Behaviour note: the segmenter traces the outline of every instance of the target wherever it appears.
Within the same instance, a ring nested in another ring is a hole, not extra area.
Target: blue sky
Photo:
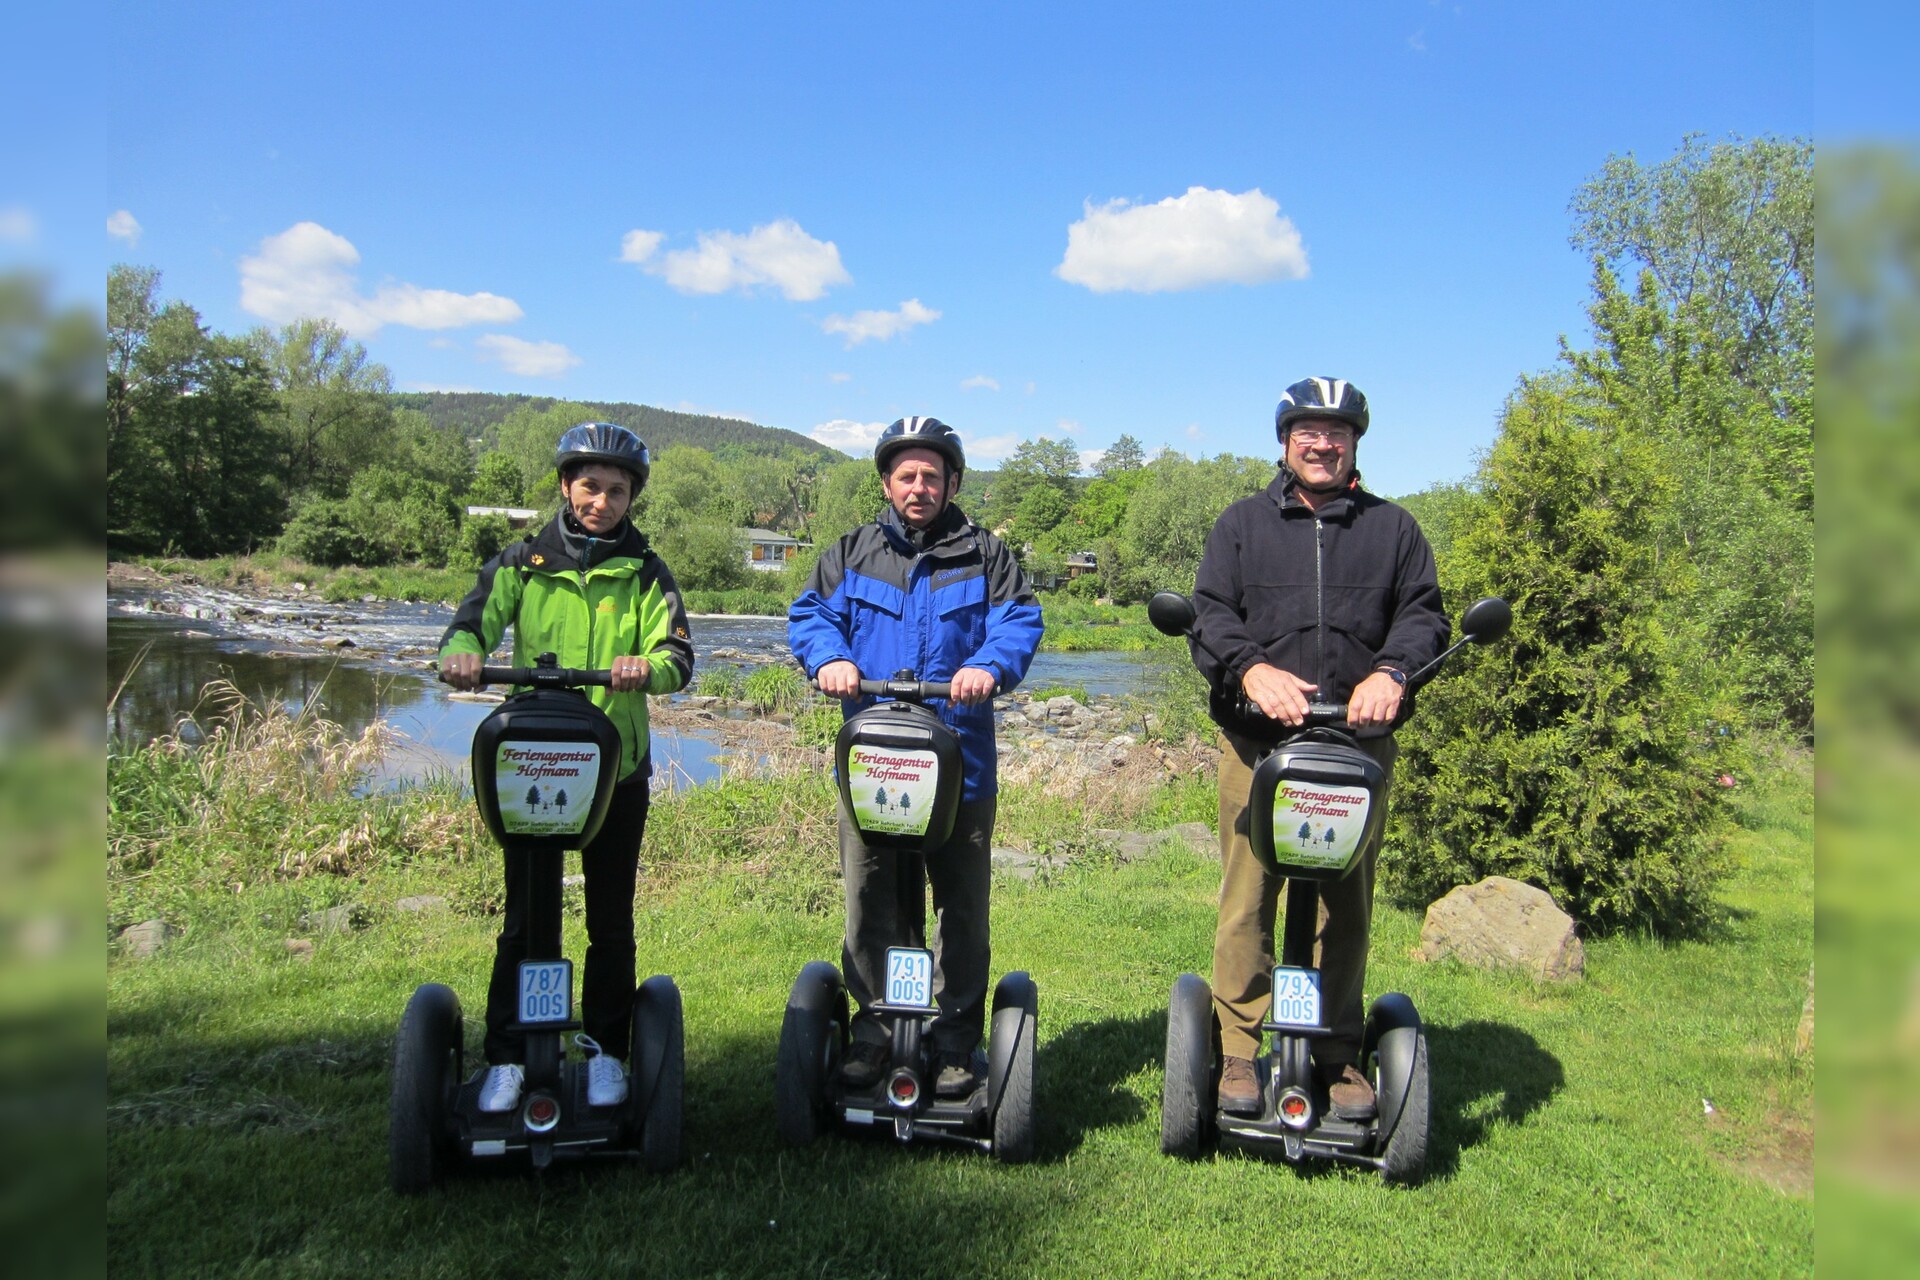
[[[1518,376],[1553,364],[1560,334],[1583,335],[1589,268],[1567,244],[1569,197],[1614,152],[1662,160],[1686,134],[1811,136],[1822,97],[1806,67],[1810,6],[1377,2],[1361,4],[837,5],[120,5],[107,25],[103,167],[44,198],[0,204],[31,219],[55,260],[158,266],[164,289],[229,333],[319,310],[348,325],[404,389],[476,389],[648,403],[783,426],[858,451],[880,425],[906,413],[933,413],[958,426],[978,459],[1004,457],[1022,439],[1066,436],[1091,455],[1127,432],[1154,447],[1273,456],[1272,405],[1285,384],[1312,373],[1347,377],[1368,393],[1376,420],[1359,459],[1374,489],[1398,495],[1468,474]]]

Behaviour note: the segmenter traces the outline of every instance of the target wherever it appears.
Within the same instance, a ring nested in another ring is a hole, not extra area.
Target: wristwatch
[[[1407,677],[1405,673],[1397,669],[1389,667],[1383,667],[1378,670],[1387,675],[1403,688],[1407,685]]]

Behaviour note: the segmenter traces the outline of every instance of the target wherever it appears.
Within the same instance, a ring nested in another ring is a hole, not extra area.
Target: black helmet
[[[620,425],[601,422],[585,422],[569,428],[558,441],[555,465],[564,483],[567,467],[581,463],[601,463],[625,469],[635,476],[636,493],[646,485],[650,472],[650,454],[646,445],[634,432]]]
[[[888,461],[892,455],[904,449],[917,447],[930,449],[939,453],[945,458],[952,473],[958,475],[965,471],[965,458],[960,439],[953,429],[936,418],[921,416],[912,416],[895,421],[882,432],[875,446],[874,456],[877,468],[884,476],[888,470]]]
[[[1312,417],[1333,419],[1350,424],[1357,439],[1365,434],[1369,424],[1369,413],[1365,396],[1345,380],[1327,377],[1315,377],[1299,381],[1287,388],[1277,406],[1275,419],[1277,436],[1284,447],[1289,424],[1296,419]]]

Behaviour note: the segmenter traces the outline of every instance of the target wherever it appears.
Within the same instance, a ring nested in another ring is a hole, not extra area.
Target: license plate
[[[885,1002],[891,1005],[927,1009],[934,1006],[932,987],[932,953],[923,949],[892,948],[887,951],[886,988]]]
[[[1317,969],[1276,966],[1272,973],[1272,1004],[1270,1019],[1274,1024],[1293,1027],[1312,1028],[1322,1027],[1321,974]]]
[[[521,963],[519,971],[519,1021],[524,1024],[563,1023],[572,1019],[572,961],[562,959],[551,961],[526,961]]]

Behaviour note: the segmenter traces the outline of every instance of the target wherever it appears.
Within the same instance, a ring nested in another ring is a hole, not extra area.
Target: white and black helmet
[[[1322,418],[1342,421],[1352,426],[1356,440],[1365,434],[1369,424],[1369,412],[1365,396],[1348,381],[1330,377],[1312,377],[1296,382],[1285,390],[1277,406],[1275,420],[1277,437],[1284,447],[1290,422],[1303,418]]]
[[[889,459],[899,451],[909,448],[927,448],[939,453],[945,458],[952,474],[959,475],[965,471],[964,451],[957,433],[939,419],[927,416],[912,416],[895,421],[882,432],[875,446],[874,455],[877,469],[884,475],[889,471]]]

